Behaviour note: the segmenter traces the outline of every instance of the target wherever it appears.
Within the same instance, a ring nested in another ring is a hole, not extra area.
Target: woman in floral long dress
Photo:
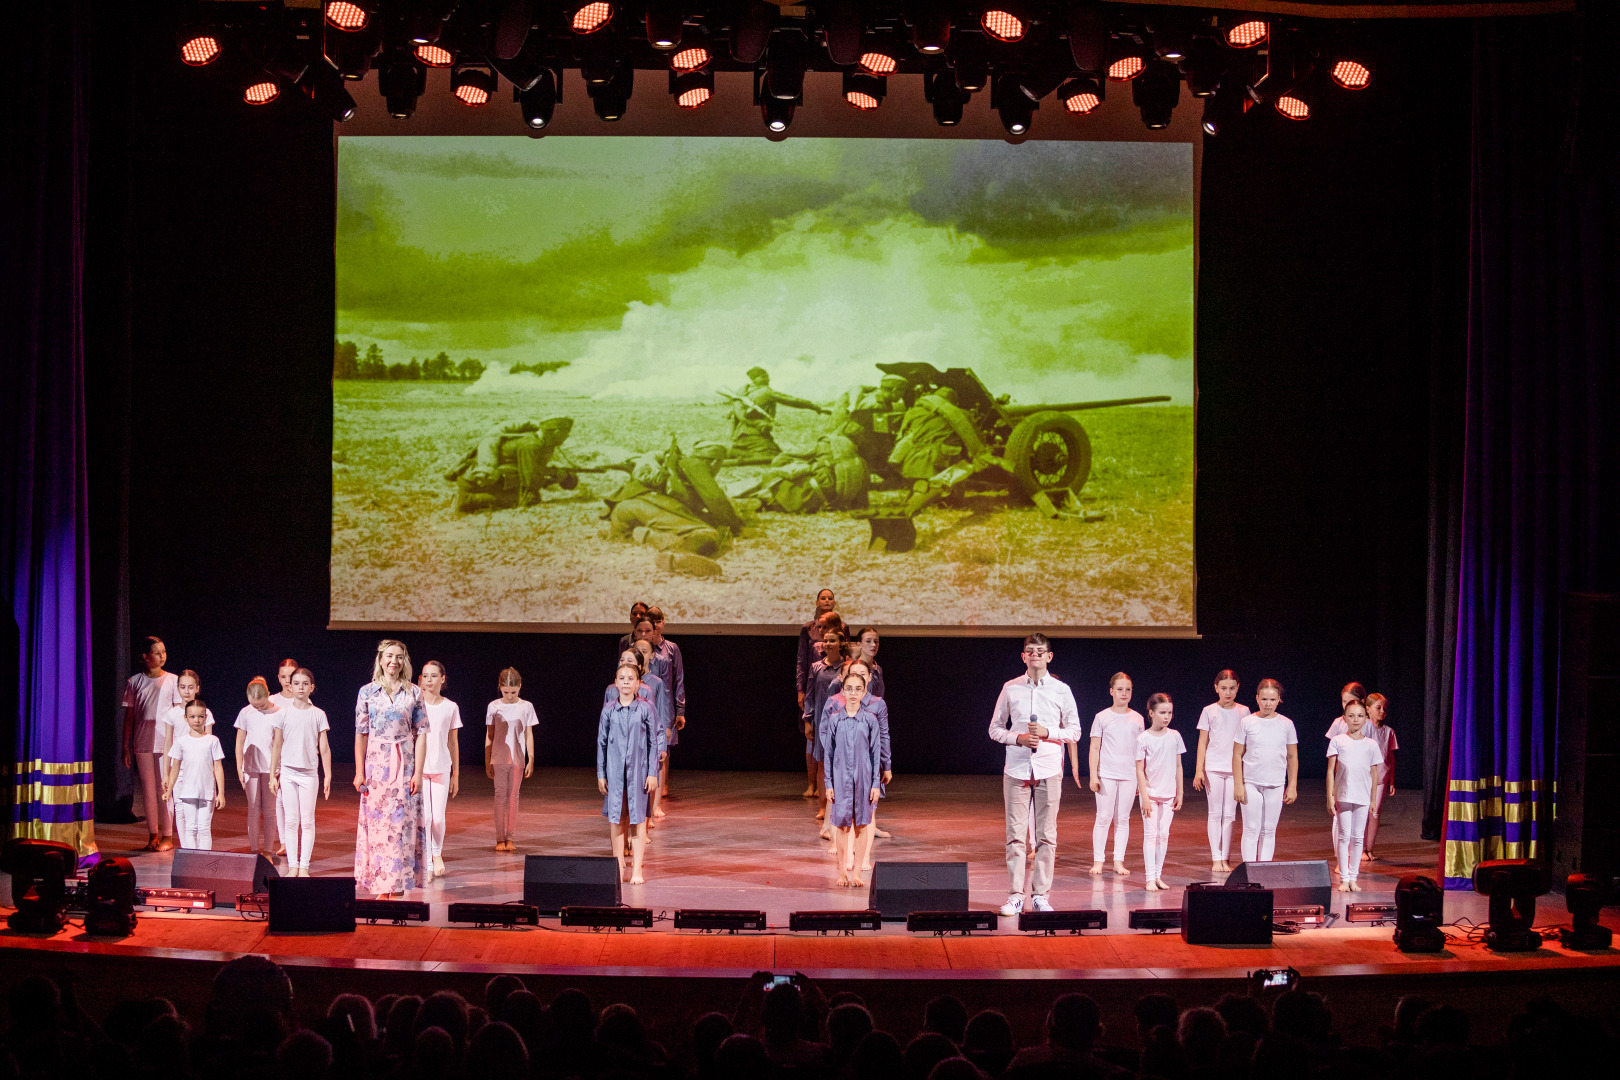
[[[355,715],[355,760],[364,767],[357,767],[354,784],[361,793],[355,859],[356,885],[381,899],[398,898],[406,891],[426,884],[431,875],[425,860],[426,825],[423,811],[421,767],[425,759],[428,721],[421,689],[412,682],[411,662],[405,645],[390,638],[379,643],[371,682],[359,690]]]

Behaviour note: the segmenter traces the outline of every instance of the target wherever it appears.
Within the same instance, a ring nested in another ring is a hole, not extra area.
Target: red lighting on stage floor
[[[1291,120],[1307,120],[1310,115],[1310,107],[1306,102],[1290,93],[1279,97],[1275,106],[1278,112]]]
[[[1067,111],[1074,114],[1086,114],[1096,109],[1102,103],[1097,94],[1089,92],[1081,92],[1065,98],[1063,103]]]
[[[420,44],[414,51],[417,58],[424,64],[431,67],[449,67],[454,61],[454,57],[449,51],[436,45],[428,44]]]
[[[671,58],[671,68],[678,72],[696,71],[708,65],[712,58],[708,48],[697,46],[677,51]]]
[[[885,76],[893,73],[897,70],[898,64],[896,57],[879,51],[866,51],[860,56],[859,65],[866,72],[874,75]]]
[[[1249,20],[1230,27],[1225,34],[1225,40],[1228,45],[1235,48],[1250,48],[1266,40],[1269,34],[1269,24],[1263,20]]]
[[[1141,56],[1127,56],[1117,60],[1110,64],[1107,70],[1107,77],[1112,80],[1119,81],[1128,81],[1140,75],[1145,69],[1145,62]]]
[[[343,0],[334,0],[325,5],[325,17],[328,23],[343,31],[357,31],[364,28],[367,24],[369,16],[365,9],[357,4]]]
[[[709,102],[713,96],[713,91],[707,87],[697,87],[681,93],[677,99],[677,106],[684,109],[695,109]]]
[[[244,102],[257,105],[270,103],[279,96],[279,88],[275,82],[269,81],[262,81],[246,87],[243,93]]]
[[[880,102],[872,95],[865,92],[852,90],[845,93],[846,101],[855,108],[862,111],[871,111],[879,108]]]
[[[574,13],[571,20],[571,28],[575,33],[588,34],[601,29],[609,23],[613,15],[613,5],[605,2],[596,2],[582,5]]]
[[[1371,71],[1366,65],[1352,60],[1339,60],[1333,66],[1330,73],[1334,82],[1345,89],[1356,90],[1364,88],[1370,83]]]
[[[211,35],[199,35],[186,40],[181,47],[181,57],[184,63],[193,66],[202,66],[211,62],[220,55],[221,49],[218,39]]]
[[[1016,42],[1024,37],[1026,30],[1024,22],[1010,11],[992,8],[983,13],[981,23],[985,31],[998,40],[1005,42]]]

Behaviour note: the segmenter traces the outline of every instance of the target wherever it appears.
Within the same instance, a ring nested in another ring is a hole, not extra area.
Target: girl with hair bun
[[[1137,794],[1136,760],[1137,736],[1143,733],[1145,725],[1142,715],[1129,707],[1133,689],[1130,677],[1125,672],[1117,672],[1110,679],[1109,688],[1114,704],[1095,715],[1090,731],[1089,771],[1091,791],[1096,794],[1097,813],[1093,828],[1094,862],[1089,872],[1095,875],[1103,873],[1106,842],[1110,825],[1114,831],[1114,872],[1123,877],[1129,873],[1124,861],[1129,842],[1131,809]]]
[[[1137,781],[1144,818],[1143,848],[1147,890],[1160,891],[1169,889],[1162,877],[1171,823],[1175,812],[1180,810],[1184,799],[1182,759],[1186,749],[1181,735],[1169,727],[1173,714],[1173,704],[1169,694],[1156,693],[1147,700],[1147,712],[1151,727],[1137,736],[1136,763]]]
[[[1293,803],[1297,797],[1298,752],[1296,729],[1292,721],[1276,711],[1282,700],[1282,686],[1277,680],[1267,678],[1258,683],[1256,695],[1257,711],[1244,719],[1234,738],[1233,757],[1234,798],[1243,808],[1242,857],[1244,861],[1270,861],[1274,854],[1276,830],[1283,805]]]
[[[1218,700],[1203,709],[1197,723],[1199,736],[1193,785],[1196,790],[1207,790],[1207,828],[1213,873],[1229,872],[1232,868],[1228,861],[1233,824],[1237,814],[1231,769],[1234,737],[1249,709],[1235,700],[1240,687],[1237,674],[1230,669],[1222,669],[1213,680]]]

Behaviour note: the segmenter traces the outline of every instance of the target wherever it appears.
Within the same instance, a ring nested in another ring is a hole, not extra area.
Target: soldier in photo
[[[552,459],[572,431],[572,417],[553,417],[538,421],[517,421],[495,428],[481,437],[443,477],[456,485],[453,505],[457,513],[537,505],[544,488],[554,485],[570,491],[579,483],[575,470],[552,468]]]
[[[730,404],[729,418],[731,425],[729,459],[736,464],[755,465],[769,464],[783,452],[772,436],[778,405],[804,409],[824,414],[830,410],[811,401],[771,389],[769,372],[758,366],[748,369],[749,386],[735,393],[723,390],[719,392]]]
[[[786,454],[780,455],[757,481],[737,493],[738,497],[754,496],[760,499],[760,509],[785,513],[814,513],[824,510],[853,510],[867,507],[869,480],[867,467],[850,439],[840,434],[819,438],[814,453],[809,460]]]
[[[654,548],[659,553],[654,562],[661,568],[702,576],[720,576],[722,571],[715,559],[722,553],[732,534],[743,526],[740,514],[715,479],[714,471],[725,458],[726,448],[717,442],[699,442],[690,455],[683,454],[673,436],[665,452],[645,455],[635,462],[630,478],[606,500],[606,534],[613,539],[625,539]]]
[[[908,384],[904,376],[885,374],[877,387],[863,386],[842,395],[832,410],[831,429],[834,435],[849,439],[860,458],[871,466],[881,466],[886,460],[905,411],[904,392]]]

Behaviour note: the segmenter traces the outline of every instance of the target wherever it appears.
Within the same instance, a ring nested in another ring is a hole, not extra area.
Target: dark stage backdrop
[[[1421,777],[1431,332],[1437,313],[1429,247],[1447,213],[1444,154],[1430,143],[1454,94],[1466,108],[1467,84],[1445,81],[1434,65],[1461,54],[1466,26],[1404,23],[1375,85],[1363,97],[1329,97],[1305,126],[1259,115],[1243,137],[1209,143],[1203,163],[1199,313],[1198,507],[1200,640],[1060,640],[1054,670],[1073,686],[1085,717],[1105,705],[1108,675],[1121,668],[1134,676],[1138,705],[1154,690],[1172,692],[1187,741],[1216,669],[1236,667],[1249,695],[1258,677],[1279,677],[1301,734],[1304,775],[1321,775],[1324,730],[1338,713],[1338,686],[1355,677],[1392,697],[1403,788]],[[108,746],[128,632],[163,635],[173,669],[196,668],[216,715],[234,717],[246,681],[290,655],[314,669],[339,760],[351,756],[351,701],[368,676],[376,634],[326,631],[329,550],[334,159],[331,126],[298,103],[258,113],[193,90],[188,71],[142,67],[133,93],[118,78],[143,30],[100,25],[91,218],[91,436],[99,741]],[[1019,673],[1017,639],[886,639],[883,647],[899,772],[995,772],[1002,754],[984,732],[1001,681]],[[688,636],[669,627],[685,651],[690,723],[677,754],[678,767],[797,770],[802,761],[792,697],[793,639]],[[502,666],[518,666],[541,717],[542,764],[589,764],[601,691],[611,675],[613,638],[599,635],[408,634],[412,657],[446,662],[450,693],[476,725]],[[469,726],[462,750],[475,761],[482,733]],[[862,615],[858,590],[841,599],[850,618]],[[392,587],[406,592],[418,583],[402,571]],[[804,581],[806,611],[819,583]]]

